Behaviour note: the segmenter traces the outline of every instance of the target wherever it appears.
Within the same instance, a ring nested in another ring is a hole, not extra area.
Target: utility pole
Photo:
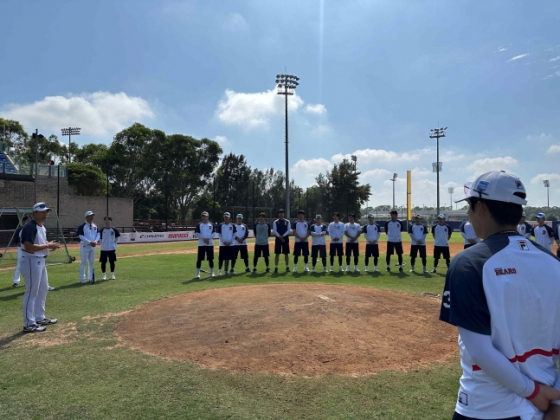
[[[285,96],[285,178],[285,189],[286,187],[285,195],[286,209],[285,207],[286,218],[290,220],[290,191],[289,168],[289,159],[288,136],[288,95],[293,95],[296,88],[299,84],[299,77],[292,75],[280,74],[276,76],[277,94]]]
[[[396,173],[394,173],[393,176],[394,177],[389,180],[393,182],[393,204],[392,208],[394,211],[395,207],[395,183],[397,179],[398,174]]]
[[[63,136],[68,136],[69,138],[68,159],[68,163],[71,163],[71,136],[74,135],[80,135],[80,132],[81,128],[77,127],[69,127],[67,128],[62,128],[61,131]]]
[[[549,194],[550,183],[549,180],[543,180],[544,187],[548,188],[547,189],[547,206],[549,213],[550,211]]]
[[[441,170],[441,165],[439,159],[439,139],[447,136],[446,135],[445,131],[448,127],[442,128],[430,129],[431,133],[429,137],[437,139],[437,158],[436,163],[433,169],[437,174],[437,215],[441,214],[440,213],[440,188],[439,184],[440,182],[440,178],[439,174]]]

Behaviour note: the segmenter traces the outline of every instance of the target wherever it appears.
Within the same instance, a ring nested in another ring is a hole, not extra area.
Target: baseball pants
[[[81,262],[80,269],[80,280],[84,281],[86,278],[85,269],[86,271],[86,265],[88,265],[88,273],[87,280],[91,280],[93,278],[94,266],[95,252],[96,248],[88,244],[81,244],[80,249]]]
[[[20,268],[24,278],[25,286],[25,291],[23,299],[23,317],[25,326],[29,326],[35,323],[36,319],[43,319],[45,316],[45,303],[48,290],[48,280],[46,266],[46,261],[44,257],[40,257],[23,255],[21,259],[21,264]]]
[[[13,279],[13,283],[16,284],[20,284],[21,265],[21,261],[22,253],[21,248],[18,247],[17,252],[17,257],[16,266]]]

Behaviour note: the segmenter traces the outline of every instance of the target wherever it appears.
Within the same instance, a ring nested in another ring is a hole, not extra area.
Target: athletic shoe
[[[311,271],[312,273],[316,273],[316,271],[314,267],[313,267]],[[309,271],[308,269],[307,271]]]
[[[304,268],[304,272],[309,272],[310,271],[308,267],[306,265]]]
[[[425,268],[423,268],[423,273],[428,273],[428,270]]]
[[[375,266],[374,268],[374,272],[379,272],[378,268]]]
[[[222,270],[220,270],[222,269],[218,270],[218,276],[221,276],[222,274]]]
[[[369,266],[366,266],[365,268],[365,272],[369,272]]]
[[[415,270],[416,269],[412,268],[411,267],[410,272],[415,272]]]
[[[12,288],[15,288],[19,286],[19,283],[13,283]]]
[[[430,272],[435,273],[436,273],[436,268],[433,268],[434,269]]]
[[[293,271],[293,272],[297,272],[298,270],[297,266],[294,266]]]
[[[233,268],[229,271],[229,274],[234,274],[235,272]]]
[[[288,266],[286,266],[286,272],[289,272],[290,270]],[[296,269],[296,271],[297,271],[297,270]]]
[[[404,272],[404,270],[402,266],[400,267],[399,268],[399,272]]]
[[[200,279],[201,277],[200,273],[199,275],[198,273],[196,276],[197,279]]]
[[[48,291],[53,291],[57,288],[50,286],[49,286],[48,289]]]
[[[277,266],[274,270],[274,273],[278,273],[278,269]]]
[[[339,272],[343,272],[343,269],[341,265],[339,268]]]
[[[386,271],[388,272],[392,271],[391,270],[390,266],[387,266]]]
[[[23,332],[41,332],[46,330],[46,328],[47,327],[36,324],[31,324],[33,325],[25,326],[23,328]]]
[[[354,272],[360,272],[360,271],[358,267],[359,266],[355,266],[354,268]]]
[[[325,273],[327,272],[327,268],[325,266],[323,269],[324,274]]]
[[[36,320],[36,324],[41,325],[50,325],[55,324],[59,321],[55,318],[51,319],[47,318],[43,318],[42,320]]]
[[[331,265],[330,270],[330,272],[334,272],[334,269]]]
[[[81,278],[80,283],[84,284],[88,282],[87,281],[86,279],[82,279]]]
[[[271,271],[271,270],[268,266],[266,269],[267,274],[268,273],[272,272]]]
[[[350,268],[351,267],[347,266],[345,271],[348,272],[350,272]]]
[[[102,273],[102,280],[107,280],[106,275],[106,273]]]
[[[212,272],[211,275],[211,277],[215,277],[216,276],[214,272]]]
[[[116,278],[114,274],[113,273],[110,277],[110,280],[116,280]]]
[[[257,272],[257,269],[255,268],[253,268],[252,272],[255,273]]]
[[[89,281],[91,284],[95,284],[95,280],[93,279],[89,279]]]
[[[246,272],[250,273],[251,271],[252,270],[248,267],[246,267],[245,272]]]

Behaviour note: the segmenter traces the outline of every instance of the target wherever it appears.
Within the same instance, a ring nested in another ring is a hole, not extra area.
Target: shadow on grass
[[[12,342],[20,338],[26,334],[22,331],[18,331],[18,332],[0,339],[0,350],[1,350],[7,347]]]

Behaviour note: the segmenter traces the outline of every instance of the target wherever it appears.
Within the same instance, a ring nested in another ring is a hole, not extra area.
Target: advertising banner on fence
[[[143,232],[121,233],[119,239],[119,243],[135,243],[158,242],[188,241],[194,240],[198,240],[198,235],[193,231],[175,231],[171,232]],[[254,237],[252,230],[249,230],[249,237]],[[214,239],[218,238],[217,234],[214,234]]]

